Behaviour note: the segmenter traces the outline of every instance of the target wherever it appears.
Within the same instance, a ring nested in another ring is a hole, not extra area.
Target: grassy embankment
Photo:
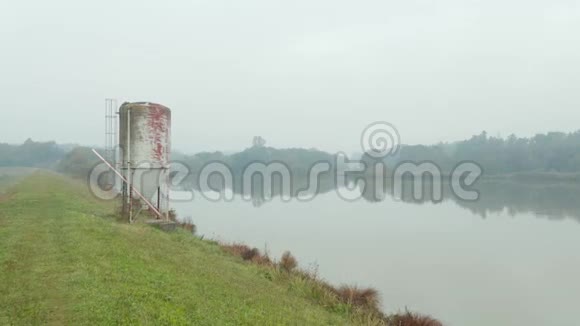
[[[289,272],[295,265],[291,257],[284,257],[279,264],[252,264],[238,256],[227,253],[227,248],[212,242],[201,240],[182,230],[169,234],[143,224],[129,225],[115,221],[113,204],[96,201],[83,185],[67,178],[46,172],[38,172],[25,179],[0,196],[0,312],[0,324],[62,324],[237,325],[270,325],[277,324],[310,325],[380,324],[419,325],[403,322],[405,315],[386,317],[377,315],[375,311],[346,302],[326,284],[297,270]],[[360,299],[365,297],[355,292],[352,298]],[[345,288],[346,296],[352,288]],[[376,300],[372,292],[369,299]]]
[[[240,263],[238,259],[224,253],[219,246],[199,240],[184,232],[167,234],[145,225],[129,225],[118,223],[111,217],[112,206],[94,201],[82,186],[63,178],[47,174],[34,174],[5,194],[0,205],[0,319],[0,324],[115,324],[119,323],[156,324],[269,324],[289,323],[312,324],[339,324],[348,321],[348,314],[328,311],[288,288],[290,284],[276,284],[264,277],[257,266]]]

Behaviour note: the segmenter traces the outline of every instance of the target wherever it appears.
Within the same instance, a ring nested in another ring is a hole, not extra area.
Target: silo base
[[[148,220],[146,223],[159,229],[166,232],[171,232],[175,231],[177,227],[177,223],[172,221],[160,220]]]

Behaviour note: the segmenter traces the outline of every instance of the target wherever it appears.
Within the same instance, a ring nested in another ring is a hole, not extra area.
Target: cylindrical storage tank
[[[121,156],[121,166],[124,175],[141,194],[162,209],[163,205],[159,203],[160,194],[154,196],[159,188],[167,188],[168,167],[170,152],[171,114],[170,109],[162,105],[148,102],[137,102],[135,103],[124,103],[119,110],[119,141]],[[132,198],[138,198],[134,193]]]

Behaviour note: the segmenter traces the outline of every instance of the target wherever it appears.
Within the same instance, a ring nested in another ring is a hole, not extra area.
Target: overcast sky
[[[41,0],[37,1],[4,1],[0,3],[0,82],[2,98],[0,142],[20,143],[27,138],[100,145],[104,142],[104,98],[158,102],[173,109],[173,147],[188,152],[203,150],[235,150],[249,146],[254,135],[262,135],[274,147],[314,147],[326,150],[358,150],[360,131],[371,121],[386,120],[398,127],[403,143],[413,144],[460,140],[485,130],[491,135],[528,135],[553,130],[570,132],[580,128],[580,9],[578,1],[536,0],[339,1],[335,0],[155,1],[115,1]]]

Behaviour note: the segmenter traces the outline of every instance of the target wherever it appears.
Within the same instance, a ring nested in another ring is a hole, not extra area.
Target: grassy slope
[[[0,195],[9,189],[13,185],[23,178],[39,169],[34,168],[18,167],[0,167]]]
[[[286,284],[269,280],[260,268],[224,254],[217,245],[199,240],[185,233],[167,234],[147,226],[119,224],[110,217],[111,205],[95,201],[82,186],[59,176],[42,173],[36,173],[13,188],[10,196],[0,200],[0,324],[12,323],[17,324],[195,324],[199,325],[280,324],[314,325],[319,324],[346,324],[348,319],[347,312],[331,312],[314,303],[299,291],[294,291]]]

